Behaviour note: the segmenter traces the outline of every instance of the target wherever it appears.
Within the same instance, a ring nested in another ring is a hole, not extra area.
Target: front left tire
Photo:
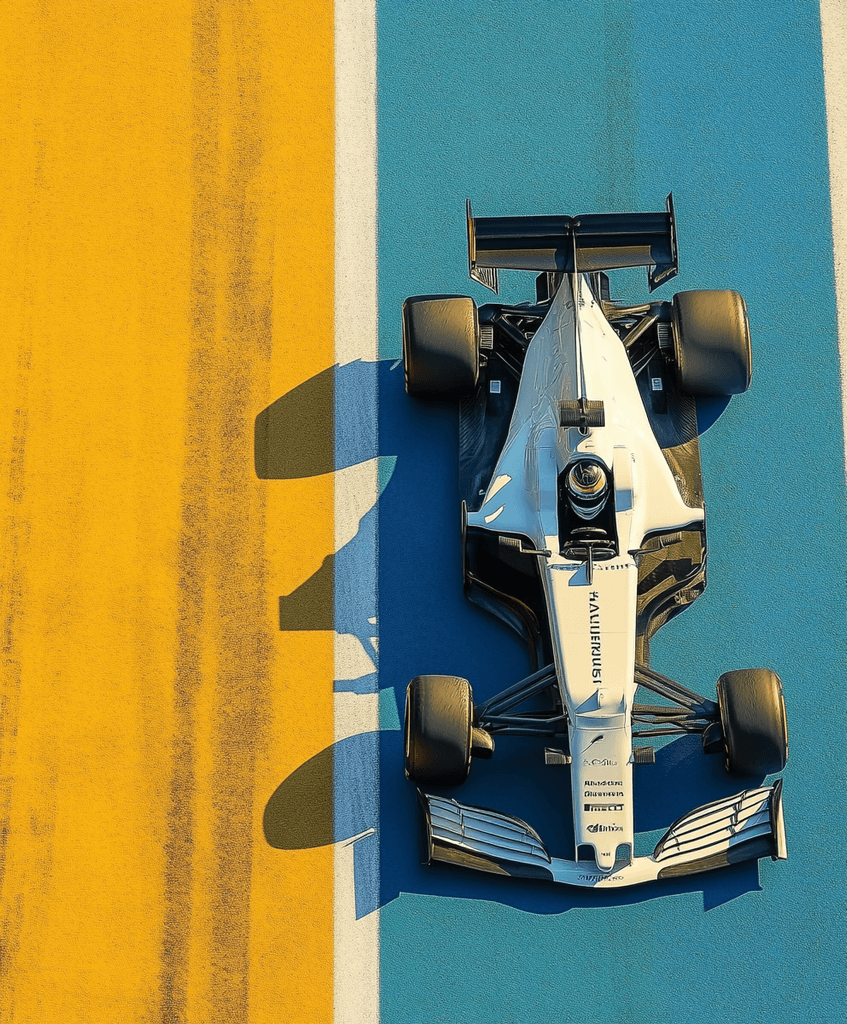
[[[781,771],[788,760],[788,740],[785,704],[780,677],[770,669],[750,669],[727,672],[721,676],[717,684],[718,701],[726,755],[726,767],[731,773],[763,776]]]

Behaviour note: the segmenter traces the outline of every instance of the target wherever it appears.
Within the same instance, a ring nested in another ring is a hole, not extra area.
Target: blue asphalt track
[[[403,777],[400,731],[380,733],[381,1015],[385,1024],[656,1021],[737,1024],[842,1021],[847,1000],[845,933],[845,746],[844,469],[819,14],[815,2],[658,3],[476,2],[419,4],[384,0],[378,4],[380,455],[398,457],[379,504],[379,688],[393,687],[400,712],[407,680],[422,671],[468,676],[480,697],[527,673],[522,644],[463,598],[460,584],[455,410],[407,400],[400,367],[400,306],[408,294],[457,291],[486,302],[487,292],[467,280],[463,203],[469,196],[479,216],[661,209],[668,190],[675,194],[681,254],[681,275],[657,295],[693,288],[736,288],[747,300],[754,341],[753,388],[723,411],[704,408],[702,445],[709,542],[709,586],[703,598],[660,633],[651,650],[654,667],[708,694],[723,670],[772,665],[784,679],[792,744],[784,781],[789,861],[739,866],[690,879],[601,895],[417,865],[414,789]],[[502,741],[494,761],[475,764],[462,798],[519,815],[535,826],[553,853],[569,854],[569,791],[561,769],[544,767],[537,744]],[[691,738],[663,746],[653,767],[637,768],[637,822],[644,853],[679,813],[742,788]],[[636,299],[646,294],[641,273],[613,279],[613,297]],[[502,291],[506,300],[532,297],[532,276],[509,274]]]

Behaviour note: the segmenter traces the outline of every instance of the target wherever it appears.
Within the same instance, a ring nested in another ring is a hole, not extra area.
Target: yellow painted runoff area
[[[319,1022],[332,1020],[332,848],[286,852],[269,848],[261,832],[264,805],[280,781],[332,741],[332,633],[280,634],[276,602],[333,548],[333,479],[259,481],[253,467],[253,419],[269,403],[333,362],[333,5],[322,1],[45,0],[0,4],[2,156],[0,163],[2,338],[0,345],[0,444],[2,448],[2,718],[0,722],[0,1020],[7,1022]]]

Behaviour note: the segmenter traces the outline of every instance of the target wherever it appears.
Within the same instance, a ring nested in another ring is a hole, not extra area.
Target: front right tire
[[[415,677],[407,687],[405,714],[405,769],[407,777],[417,783],[433,785],[456,785],[465,781],[470,769],[473,725],[473,704],[471,687],[467,680],[453,676],[428,675]]]

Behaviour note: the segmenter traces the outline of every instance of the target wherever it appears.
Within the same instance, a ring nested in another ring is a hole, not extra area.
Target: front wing
[[[649,857],[636,857],[617,865],[608,875],[600,872],[592,861],[570,861],[550,856],[535,831],[517,817],[461,804],[456,801],[419,792],[425,820],[425,862],[440,861],[507,876],[533,878],[589,888],[618,888],[661,879],[693,874],[748,860],[770,856],[774,860],[787,858],[782,802],[782,779],[767,787],[754,788],[697,808],[674,822]]]

